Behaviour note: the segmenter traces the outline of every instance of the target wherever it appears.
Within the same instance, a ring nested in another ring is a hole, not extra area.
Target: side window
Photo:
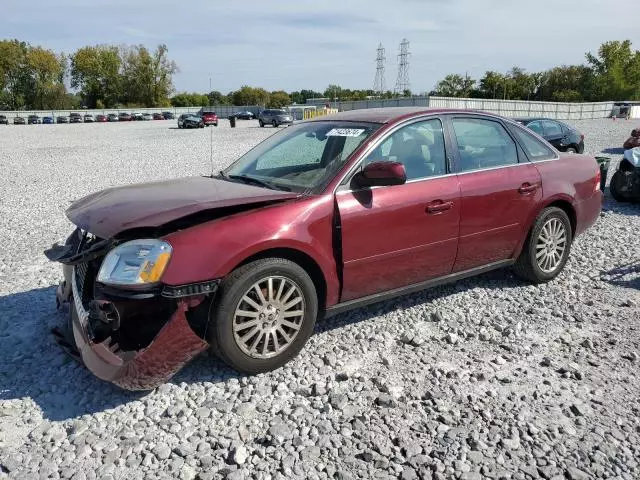
[[[558,123],[550,121],[543,121],[543,125],[547,136],[562,136],[563,134],[561,126]]]
[[[540,121],[534,121],[529,123],[525,126],[530,129],[536,133],[541,136],[544,136],[544,131],[542,125]]]
[[[523,129],[515,127],[512,129],[518,139],[521,143],[524,149],[532,161],[541,161],[555,158],[556,156],[553,150]]]
[[[470,171],[518,164],[517,146],[502,125],[496,121],[472,118],[453,118],[452,122],[460,154],[461,171]]]
[[[439,119],[431,119],[410,124],[394,132],[366,157],[365,164],[377,161],[396,161],[404,164],[408,181],[440,175],[447,173],[445,148],[442,124]]]

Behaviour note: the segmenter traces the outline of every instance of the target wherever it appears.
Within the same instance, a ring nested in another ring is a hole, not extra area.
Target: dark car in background
[[[107,122],[107,116],[102,114],[98,114],[96,117],[96,122],[101,122],[99,123]]]
[[[3,124],[8,125],[9,123],[8,118],[4,115],[0,115],[0,124]]]
[[[154,112],[152,116],[153,120],[165,120],[165,118],[162,113],[160,113],[156,112],[155,114]]]
[[[29,125],[34,124],[38,124],[42,123],[42,121],[38,115],[33,114],[28,116],[27,122]]]
[[[119,117],[118,114],[112,113],[111,113],[107,115],[107,121],[110,122],[117,122],[119,121]]]
[[[199,115],[191,113],[187,113],[179,116],[177,122],[178,128],[204,128],[205,125],[203,119]]]
[[[165,120],[171,120],[176,118],[172,112],[164,111],[166,112],[162,112],[162,116],[163,116]]]
[[[56,123],[59,124],[68,124],[69,122],[69,118],[66,116],[63,115],[61,116],[56,117]]]
[[[144,117],[142,113],[135,112],[137,113],[131,113],[131,120],[136,121],[143,121],[144,119]]]
[[[229,116],[232,117],[242,120],[252,120],[256,117],[255,116],[252,112],[248,111],[243,111],[239,112],[236,112]]]
[[[284,110],[280,109],[264,109],[258,116],[259,123],[260,127],[264,127],[266,125],[271,125],[276,128],[281,125],[293,125],[293,119],[292,115],[288,112]]]
[[[129,115],[131,114],[124,112],[122,112],[118,114],[118,121],[132,121],[133,119],[132,115]]]
[[[515,121],[525,126],[539,135],[549,142],[559,151],[571,153],[584,153],[584,135],[572,127],[560,121],[546,118],[514,118]]]
[[[51,116],[44,116],[42,119],[42,123],[45,124],[53,124],[54,122],[54,118]]]
[[[89,114],[85,114],[83,118],[84,119],[84,123],[93,123],[95,120],[93,116],[94,115]]]
[[[74,112],[70,114],[69,119],[69,123],[83,123],[83,118],[81,114],[79,113]]]
[[[26,123],[24,117],[19,116],[15,116],[13,120],[14,125],[25,125]]]

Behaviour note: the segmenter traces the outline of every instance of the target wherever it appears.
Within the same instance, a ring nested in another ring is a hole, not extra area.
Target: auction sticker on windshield
[[[334,128],[327,133],[326,136],[336,136],[353,137],[357,137],[361,135],[366,129],[360,129],[338,128]]]

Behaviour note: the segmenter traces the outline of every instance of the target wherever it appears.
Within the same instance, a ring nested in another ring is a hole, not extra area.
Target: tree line
[[[631,40],[611,41],[603,43],[596,54],[586,53],[586,64],[560,66],[542,72],[528,73],[523,68],[515,67],[504,73],[488,71],[478,80],[472,78],[467,74],[450,74],[437,83],[430,95],[450,97],[549,101],[566,102],[640,100],[640,51],[633,50]]]
[[[413,92],[406,90],[400,93],[388,91],[381,93],[370,89],[354,90],[331,84],[322,92],[307,89],[291,92],[280,90],[270,92],[262,88],[245,85],[235,91],[224,94],[218,91],[203,93],[174,92],[172,76],[179,71],[176,63],[168,58],[168,46],[161,44],[151,51],[142,45],[124,46],[107,45],[85,46],[68,55],[16,40],[0,40],[0,109],[69,109],[84,106],[92,108],[143,107],[181,107],[215,105],[258,105],[277,108],[293,103],[304,104],[308,98],[325,98],[328,102],[365,100],[371,98],[393,98],[411,96]],[[596,54],[587,53],[585,64],[560,66],[542,72],[530,73],[519,67],[514,67],[507,72],[488,71],[478,81],[467,74],[450,74],[437,83],[429,95],[437,96],[574,102],[587,101],[640,100],[640,51],[633,50],[631,40],[603,42]]]
[[[172,76],[178,71],[176,63],[168,58],[168,48],[162,43],[153,52],[142,45],[124,46],[102,45],[82,47],[70,55],[59,53],[18,40],[0,40],[0,109],[12,110],[25,109],[69,109],[84,106],[91,108],[113,108],[121,106],[157,107],[170,105],[170,96],[173,92]],[[68,92],[66,80],[74,91]]]

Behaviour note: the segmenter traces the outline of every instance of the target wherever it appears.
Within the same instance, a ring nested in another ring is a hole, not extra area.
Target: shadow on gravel
[[[602,153],[610,154],[623,155],[624,153],[624,148],[613,147],[609,147],[602,150]]]
[[[617,267],[611,270],[601,273],[601,279],[613,285],[640,290],[640,260],[636,260]]]
[[[107,410],[143,398],[147,392],[130,392],[98,379],[82,365],[67,356],[55,341],[50,331],[52,327],[64,325],[69,311],[57,312],[54,305],[55,287],[47,287],[0,297],[0,403],[4,400],[29,398],[39,407],[45,419],[60,421]],[[497,289],[517,288],[524,285],[507,270],[498,270],[475,278],[386,301],[339,315],[318,323],[314,333],[332,330],[353,324],[403,308],[408,308],[443,297],[478,287]],[[170,384],[209,382],[218,383],[242,376],[208,353],[195,359],[170,380]]]
[[[636,202],[618,202],[611,197],[609,192],[607,188],[607,190],[602,207],[602,212],[610,212],[619,214],[624,215],[632,215],[636,216],[640,215],[640,203]]]

